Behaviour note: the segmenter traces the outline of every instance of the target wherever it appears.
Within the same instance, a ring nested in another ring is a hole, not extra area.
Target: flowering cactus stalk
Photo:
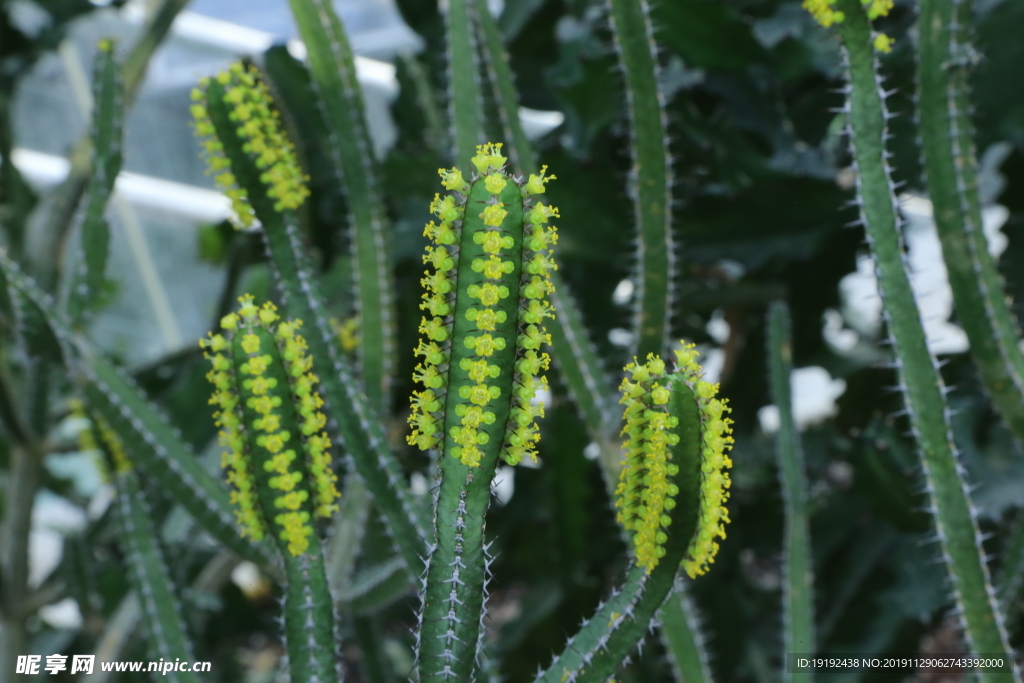
[[[326,312],[326,307],[295,211],[307,196],[304,174],[297,162],[296,153],[284,133],[276,108],[256,69],[236,64],[215,78],[202,81],[192,96],[196,132],[203,137],[209,167],[232,200],[239,223],[246,226],[258,219],[281,294],[289,314],[300,318],[309,326],[308,342],[315,369],[321,380],[331,430],[345,446],[344,455],[363,478],[388,521],[388,528],[408,567],[419,567],[428,522],[425,509],[411,496],[407,482],[384,437],[384,429],[376,411],[338,347],[337,334]]]
[[[298,333],[302,323],[280,320],[275,307],[269,302],[257,308],[251,296],[242,296],[240,311],[225,316],[220,323],[225,334],[213,334],[200,342],[213,368],[207,376],[215,388],[211,402],[220,408],[216,415],[222,445],[227,448],[222,461],[234,490],[232,495],[243,534],[258,540],[272,535],[285,566],[284,626],[293,681],[337,681],[333,610],[319,542],[313,524],[315,518],[329,518],[337,508],[336,478],[331,468],[330,441],[323,431],[326,421],[304,338]]]
[[[688,345],[675,352],[677,364],[675,372],[666,375],[666,363],[650,353],[645,364],[631,363],[625,369],[629,376],[622,381],[626,444],[626,457],[616,492],[619,523],[632,533],[637,562],[650,573],[665,555],[672,510],[676,507],[681,488],[675,479],[689,476],[680,469],[688,466],[682,455],[674,450],[680,443],[680,418],[688,412],[688,402],[695,400],[699,409],[701,444],[699,463],[701,473],[699,495],[690,500],[699,500],[699,524],[682,564],[691,579],[704,573],[718,551],[717,537],[725,538],[724,524],[729,522],[724,503],[728,498],[729,476],[725,471],[732,463],[726,453],[732,442],[730,420],[724,414],[730,410],[725,401],[714,397],[719,387],[702,380],[693,345]]]
[[[499,459],[514,465],[526,457],[536,458],[535,445],[539,437],[536,418],[544,415],[543,404],[534,404],[534,395],[548,385],[540,373],[548,368],[549,358],[542,348],[550,340],[542,323],[554,313],[546,298],[552,287],[548,275],[553,266],[549,252],[557,237],[549,221],[558,211],[536,199],[552,176],[542,171],[525,179],[509,175],[500,144],[479,145],[468,181],[459,169],[441,170],[444,187],[453,194],[436,198],[430,207],[441,223],[431,221],[424,232],[431,241],[424,259],[431,269],[422,281],[425,288],[420,342],[415,353],[421,360],[414,377],[425,389],[414,393],[409,442],[425,450],[441,451],[435,514],[436,544],[430,553],[423,597],[419,654],[420,681],[470,676],[475,658],[484,599],[485,550],[483,543],[483,518],[489,501],[490,483]]]
[[[627,375],[622,384],[626,443],[626,456],[616,494],[619,520],[631,535],[636,559],[624,582],[582,627],[548,669],[535,680],[546,683],[589,682],[605,681],[644,637],[656,613],[671,593],[680,565],[692,579],[706,572],[718,551],[718,538],[725,538],[724,526],[729,520],[725,506],[731,479],[726,471],[732,464],[727,454],[732,442],[727,402],[715,397],[718,386],[702,380],[694,349],[691,344],[675,351],[676,368],[669,373],[664,361],[650,353],[645,363],[634,362],[625,367]]]

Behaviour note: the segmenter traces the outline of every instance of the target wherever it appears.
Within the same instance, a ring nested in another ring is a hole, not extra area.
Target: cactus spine
[[[543,405],[532,403],[536,393],[547,386],[541,373],[550,363],[542,347],[549,340],[542,323],[554,314],[546,299],[551,287],[548,272],[553,266],[549,253],[557,237],[549,221],[558,211],[536,200],[550,178],[543,170],[525,180],[507,173],[500,145],[485,143],[471,160],[474,171],[467,181],[458,168],[441,171],[444,186],[454,194],[436,197],[430,208],[441,222],[429,222],[424,233],[432,241],[423,260],[432,267],[424,279],[422,338],[415,352],[421,360],[414,377],[425,389],[414,394],[409,442],[425,450],[440,449],[440,482],[435,503],[436,546],[429,558],[424,590],[419,649],[420,681],[470,676],[475,657],[483,604],[485,561],[483,521],[489,498],[490,485],[499,457],[511,465],[536,455],[537,417],[543,416]]]

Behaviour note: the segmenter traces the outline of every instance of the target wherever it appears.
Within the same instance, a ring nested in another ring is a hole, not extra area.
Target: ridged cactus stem
[[[592,439],[602,446],[602,463],[611,483],[618,475],[619,450],[609,443],[619,426],[612,383],[583,322],[578,305],[556,269],[550,274],[555,289],[550,293],[551,302],[558,315],[550,326],[553,359],[573,399],[586,423]],[[539,170],[533,150],[520,121],[518,101],[506,50],[499,30],[487,7],[486,0],[475,0],[475,15],[479,21],[481,52],[504,135],[509,142],[508,154],[513,167],[527,174],[535,173]]]
[[[887,11],[886,0],[875,0],[866,9],[856,0],[838,0],[833,11],[825,0],[820,0],[812,4],[818,17],[836,25],[842,42],[843,61],[849,86],[846,110],[849,121],[848,130],[857,178],[857,201],[873,256],[903,393],[914,435],[917,440],[937,530],[969,647],[974,653],[1003,654],[1009,662],[1014,660],[990,578],[977,521],[977,511],[971,502],[965,470],[959,461],[953,441],[944,386],[935,358],[930,352],[905,263],[897,202],[886,148],[888,114],[875,51],[889,49],[888,39],[873,32],[869,19]],[[1015,664],[1012,671],[978,673],[983,681],[1019,681],[1020,675]],[[822,5],[830,14],[821,13]]]
[[[341,21],[329,0],[290,0],[292,11],[307,50],[314,94],[329,132],[326,150],[333,174],[343,188],[350,211],[354,282],[360,322],[360,373],[370,405],[381,417],[390,414],[390,391],[395,359],[394,285],[389,250],[385,212],[377,178],[378,170],[365,118],[362,92],[357,78],[355,60]]]
[[[171,495],[217,540],[243,557],[258,564],[267,564],[269,548],[239,538],[234,525],[229,499],[223,485],[206,471],[193,451],[162,410],[150,400],[130,375],[115,365],[80,337],[74,336],[70,321],[56,306],[53,300],[4,253],[0,251],[0,275],[4,285],[25,298],[26,304],[35,308],[66,359],[75,361],[77,382],[83,387],[91,409],[107,421],[143,468],[153,476],[160,478]]]
[[[783,652],[813,655],[815,651],[813,568],[807,508],[807,481],[800,435],[794,420],[791,388],[792,358],[791,324],[788,307],[782,302],[775,302],[770,305],[768,317],[768,357],[773,401],[778,410],[779,426],[776,441],[780,484],[784,503],[784,577],[783,604]],[[812,673],[794,674],[784,667],[783,681],[812,681]]]
[[[446,0],[443,7],[446,29],[449,90],[448,106],[453,150],[457,164],[466,164],[474,154],[478,144],[482,143],[484,134],[480,79],[480,68],[475,35],[473,31],[475,10],[472,0]],[[469,172],[470,166],[459,166],[463,172]]]
[[[613,492],[620,473],[621,449],[613,437],[620,424],[611,382],[585,326],[578,305],[556,270],[551,274],[554,290],[550,295],[552,304],[558,314],[550,327],[553,360],[573,401],[585,422],[591,439],[598,445],[601,470],[609,495]],[[518,112],[518,100],[506,49],[500,31],[487,6],[486,0],[475,0],[481,46],[481,52],[505,138],[510,141],[509,156],[512,164],[527,173],[536,172],[537,166],[532,147],[523,129]],[[710,668],[695,604],[686,594],[685,584],[677,583],[675,595],[664,602],[658,617],[666,626],[661,635],[680,678],[693,683],[705,683],[712,680]]]
[[[40,242],[52,245],[54,257],[36,263],[40,285],[47,291],[51,290],[61,271],[62,256],[75,213],[90,181],[92,153],[92,131],[88,131],[77,140],[70,155],[71,166],[67,177],[57,189],[42,232],[47,237]],[[150,15],[149,20],[123,61],[124,90],[123,109],[129,109],[142,82],[150,60],[167,35],[178,14],[185,8],[189,0],[161,0]]]
[[[120,528],[119,540],[126,556],[132,586],[138,598],[148,647],[152,658],[172,662],[179,661],[191,663],[195,658],[177,590],[171,578],[171,572],[160,540],[158,527],[138,476],[125,450],[124,443],[107,421],[97,414],[88,415],[82,402],[73,401],[72,414],[89,420],[89,425],[79,435],[79,443],[83,450],[96,451],[100,454],[100,468],[115,486],[114,516]],[[183,683],[198,683],[202,678],[192,671],[167,671],[169,679]]]
[[[633,202],[637,233],[633,354],[639,357],[664,352],[669,341],[674,299],[676,247],[672,231],[672,163],[669,149],[666,98],[661,85],[661,72],[647,0],[607,0],[614,41],[623,74],[630,125],[632,164],[629,174],[629,190]]]
[[[956,314],[969,339],[972,355],[994,404],[1014,434],[1019,445],[1024,444],[1024,355],[1020,348],[1020,329],[1011,311],[983,230],[977,175],[977,163],[969,113],[968,78],[976,59],[967,33],[971,25],[971,3],[961,0],[921,0],[918,25],[920,33],[917,76],[919,93],[918,113],[925,172],[935,220],[956,306]]]
[[[424,336],[415,352],[422,360],[414,376],[426,389],[414,394],[410,444],[441,451],[435,507],[435,546],[431,549],[424,586],[418,654],[420,682],[470,678],[478,652],[488,559],[484,537],[484,518],[489,502],[491,481],[500,457],[511,465],[534,455],[539,436],[535,418],[543,416],[543,405],[533,403],[536,392],[546,389],[546,379],[540,374],[550,362],[541,349],[547,340],[543,322],[553,314],[546,299],[551,287],[547,272],[554,267],[548,252],[557,238],[548,222],[558,211],[535,199],[550,178],[542,172],[526,180],[509,175],[499,145],[480,145],[471,161],[475,170],[468,181],[457,168],[441,172],[444,186],[454,194],[436,197],[430,209],[442,222],[429,222],[424,233],[433,241],[423,260],[433,268],[422,281],[426,289],[421,307],[427,312],[419,329]]]
[[[334,626],[333,605],[324,568],[320,543],[313,525],[314,517],[329,518],[337,508],[336,478],[331,468],[330,441],[323,431],[327,419],[320,410],[323,405],[304,338],[297,333],[301,323],[280,320],[272,303],[259,308],[245,295],[238,313],[231,313],[220,322],[225,334],[213,334],[201,343],[213,367],[208,376],[215,389],[211,402],[218,406],[216,421],[221,430],[221,442],[227,449],[223,457],[243,534],[257,539],[272,535],[285,567],[284,630],[292,681],[338,681],[337,660],[334,653]]]
[[[1019,622],[1021,615],[1020,605],[1024,586],[1024,517],[1019,511],[1013,528],[1005,542],[1000,559],[1000,571],[997,577],[997,593],[1000,605],[1007,617],[1007,629],[1012,632]]]
[[[675,587],[658,612],[659,630],[677,683],[710,683],[714,680],[699,611],[683,579],[677,578]]]
[[[99,42],[93,78],[93,91],[94,107],[91,125],[93,157],[92,174],[89,180],[81,228],[81,259],[73,276],[68,279],[67,315],[76,323],[80,323],[103,293],[109,248],[109,226],[105,217],[105,211],[121,167],[124,108],[124,88],[121,75],[121,67],[114,55],[115,43],[106,39]]]

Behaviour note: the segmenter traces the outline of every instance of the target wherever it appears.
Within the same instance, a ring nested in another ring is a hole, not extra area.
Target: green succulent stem
[[[904,262],[897,206],[885,144],[888,115],[885,108],[874,47],[876,43],[867,14],[856,0],[840,0],[836,6],[846,17],[838,26],[850,92],[847,107],[850,141],[857,170],[858,204],[875,261],[887,321],[898,360],[900,380],[920,454],[934,513],[935,522],[969,645],[974,653],[1002,654],[1013,660],[984,557],[976,511],[968,493],[965,470],[959,462],[953,441],[942,379],[927,344],[924,330]],[[1015,664],[1013,671],[998,672],[984,671],[979,674],[984,681],[1008,681],[1020,679]]]
[[[549,326],[554,361],[595,442],[602,446],[602,462],[611,488],[618,475],[618,461],[621,455],[611,441],[619,425],[613,386],[581,317],[579,307],[556,269],[550,275],[554,288],[550,295],[552,304],[558,315]],[[539,169],[532,146],[523,129],[518,112],[518,101],[506,50],[499,30],[484,0],[476,0],[475,15],[479,19],[481,52],[488,75],[488,82],[495,95],[496,106],[505,139],[509,141],[509,157],[514,167],[527,174],[536,173]],[[466,84],[455,81],[456,90]]]
[[[479,63],[473,17],[476,13],[471,0],[449,0],[445,12],[449,85],[449,117],[452,130],[452,150],[458,163],[465,164],[475,153],[477,146],[483,142],[484,129],[481,96]],[[469,165],[460,168],[465,172],[469,171]]]
[[[355,60],[343,26],[329,0],[290,0],[292,11],[307,50],[309,66],[315,86],[313,92],[318,101],[328,130],[328,153],[334,174],[343,188],[350,211],[356,298],[359,312],[361,377],[371,406],[383,417],[390,412],[390,387],[394,370],[395,348],[393,284],[384,206],[378,185],[376,161],[365,118],[362,91],[357,79]]]
[[[961,0],[921,0],[918,24],[920,32],[917,69],[920,132],[928,190],[958,317],[969,339],[971,352],[994,404],[1020,444],[1024,444],[1024,353],[1020,350],[1020,329],[1009,307],[1003,285],[982,228],[981,204],[978,192],[977,162],[969,112],[969,76],[975,61],[968,34],[972,22],[971,3]]]
[[[344,680],[337,651],[341,648],[335,632],[335,618],[319,543],[313,543],[309,551],[297,557],[286,555],[284,561],[286,579],[282,609],[284,618],[283,634],[288,652],[288,662],[292,681],[318,681],[329,683]]]
[[[601,470],[609,495],[613,492],[620,474],[622,450],[612,439],[621,422],[615,408],[616,398],[611,390],[612,384],[581,317],[579,307],[556,269],[551,275],[554,289],[550,296],[557,315],[550,325],[551,347],[554,362],[574,403],[580,412],[592,440],[598,445]],[[506,49],[500,31],[484,0],[475,0],[483,60],[505,138],[509,141],[509,156],[513,164],[527,173],[537,172],[537,165],[531,144],[524,131],[518,113],[518,100]],[[686,594],[684,584],[678,583],[674,595],[665,600],[659,613],[659,619],[664,626],[661,633],[680,680],[691,681],[711,681],[712,677],[695,604]]]
[[[1017,518],[1001,553],[1000,571],[997,577],[997,595],[1000,605],[1007,617],[1007,629],[1011,631],[1019,624],[1021,615],[1020,603],[1024,592],[1024,517],[1018,512]]]
[[[624,78],[630,126],[632,164],[629,177],[629,190],[633,201],[637,228],[636,305],[634,324],[634,355],[643,359],[648,353],[661,354],[668,344],[674,300],[675,243],[672,232],[671,194],[673,178],[669,149],[666,99],[659,82],[661,72],[647,0],[607,0],[614,41]]]
[[[215,388],[213,401],[220,409],[216,416],[223,445],[228,448],[223,460],[234,488],[233,496],[243,534],[259,539],[268,534],[273,537],[283,561],[285,573],[283,609],[288,662],[293,680],[333,682],[339,678],[335,648],[333,603],[326,576],[320,542],[312,520],[328,517],[337,509],[335,481],[329,454],[330,442],[322,431],[327,419],[318,409],[324,404],[316,390],[316,376],[309,372],[313,361],[305,354],[306,342],[297,332],[299,323],[279,320],[274,306],[268,303],[257,309],[250,297],[243,297],[238,314],[230,314],[221,322],[229,338],[216,333],[201,343],[213,367],[208,377]]]
[[[140,479],[118,434],[101,415],[87,412],[81,401],[76,399],[71,402],[71,414],[88,421],[88,426],[79,433],[79,444],[83,451],[97,451],[100,455],[101,468],[113,483],[116,491],[113,507],[113,515],[119,527],[121,545],[126,556],[133,589],[138,599],[148,646],[153,659],[159,658],[167,662],[194,661],[194,651],[183,615],[181,602],[168,565],[155,512],[150,504]],[[172,670],[164,673],[180,683],[195,683],[201,679],[195,672]]]
[[[94,70],[93,85],[94,108],[92,120],[92,135],[93,163],[85,200],[86,204],[81,229],[82,258],[78,272],[69,278],[68,316],[77,324],[102,295],[109,249],[110,230],[105,217],[105,211],[122,163],[122,149],[124,102],[121,68],[114,55],[115,45],[111,40],[101,40]]]
[[[164,552],[160,545],[158,532],[134,471],[130,470],[116,474],[117,496],[116,501],[117,517],[122,530],[121,537],[126,553],[133,586],[138,596],[149,647],[154,659],[161,658],[169,663],[178,660],[189,662],[195,661],[194,651],[187,632],[180,600],[172,580]],[[168,679],[184,683],[193,683],[202,679],[194,672],[170,671]]]
[[[61,354],[74,373],[74,379],[82,387],[91,410],[106,420],[143,470],[161,480],[170,494],[212,536],[239,555],[257,564],[266,565],[271,556],[268,548],[239,538],[234,522],[228,495],[223,485],[205,470],[194,451],[182,438],[161,408],[152,403],[135,381],[86,341],[73,333],[70,321],[56,307],[51,298],[6,255],[0,251],[0,271],[7,286],[20,293],[38,309],[43,323],[62,350]]]
[[[666,599],[658,613],[660,625],[659,631],[675,676],[676,683],[712,683],[713,677],[697,608],[684,581],[678,577],[674,590]]]
[[[807,484],[800,435],[794,420],[790,382],[792,363],[791,322],[788,308],[784,302],[774,302],[769,306],[768,323],[768,354],[772,397],[779,413],[779,426],[776,441],[779,472],[785,514],[784,546],[783,651],[789,653],[815,654],[813,571],[807,508]],[[796,674],[790,673],[787,666],[783,673],[783,680],[796,680]],[[811,674],[801,674],[800,680],[811,680]]]
[[[61,264],[67,239],[74,222],[75,213],[89,185],[93,159],[92,130],[84,133],[75,144],[69,156],[71,164],[68,176],[57,189],[43,229],[46,238],[43,243],[54,246],[48,260],[39,260],[36,271],[40,284],[47,292],[53,289],[61,272]],[[189,0],[161,0],[137,40],[124,58],[123,65],[124,96],[123,107],[125,111],[129,109],[144,78],[149,62],[156,50],[166,37],[177,15],[185,8]]]

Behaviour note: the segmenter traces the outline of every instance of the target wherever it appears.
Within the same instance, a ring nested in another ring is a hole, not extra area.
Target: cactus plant
[[[94,112],[63,189],[47,203],[40,242],[56,245],[53,259],[27,247],[28,192],[12,164],[8,77],[0,75],[0,472],[0,683],[26,654],[50,646],[112,659],[215,660],[214,672],[173,670],[180,680],[241,680],[270,673],[242,650],[262,649],[292,681],[695,681],[797,678],[788,654],[926,648],[963,638],[948,654],[981,654],[1004,662],[977,672],[983,681],[1017,680],[1022,533],[1000,518],[1019,504],[1005,489],[974,491],[975,479],[1014,487],[1013,446],[984,414],[988,400],[1020,441],[1019,331],[984,234],[967,78],[977,60],[967,42],[975,18],[963,0],[920,0],[918,43],[904,41],[887,0],[805,0],[804,7],[839,39],[839,49],[778,2],[758,9],[700,1],[509,2],[499,17],[485,0],[397,4],[431,49],[398,59],[397,144],[380,155],[346,27],[327,0],[288,0],[305,51],[278,46],[199,80],[188,104],[206,166],[232,210],[227,223],[204,231],[233,261],[202,341],[146,367],[127,368],[98,332],[118,281],[117,226],[105,213],[136,133],[125,123],[145,59],[184,3],[168,0],[127,58],[111,39],[98,44],[93,86]],[[897,75],[915,60],[924,169],[957,308],[972,350],[944,371],[929,346],[907,267],[893,158],[906,159],[905,128],[890,128],[889,59]],[[822,343],[819,321],[857,247],[836,225],[833,176],[852,188],[877,274],[890,353],[861,346],[847,355]],[[61,477],[60,452],[101,452],[112,504],[69,535],[59,568],[39,584],[30,578],[31,517],[42,489],[85,505]],[[789,374],[812,361],[849,382],[839,418],[801,433]],[[866,357],[894,367],[910,439],[898,436]],[[33,615],[66,596],[82,611],[83,625],[60,636]],[[535,138],[519,105],[553,107],[566,114],[560,133]],[[766,402],[779,406],[776,458],[753,417]],[[836,121],[826,120],[823,75],[845,80]],[[847,135],[853,174],[839,172],[838,131]],[[914,465],[924,471],[924,492],[913,489]],[[972,390],[973,361],[985,389]]]

